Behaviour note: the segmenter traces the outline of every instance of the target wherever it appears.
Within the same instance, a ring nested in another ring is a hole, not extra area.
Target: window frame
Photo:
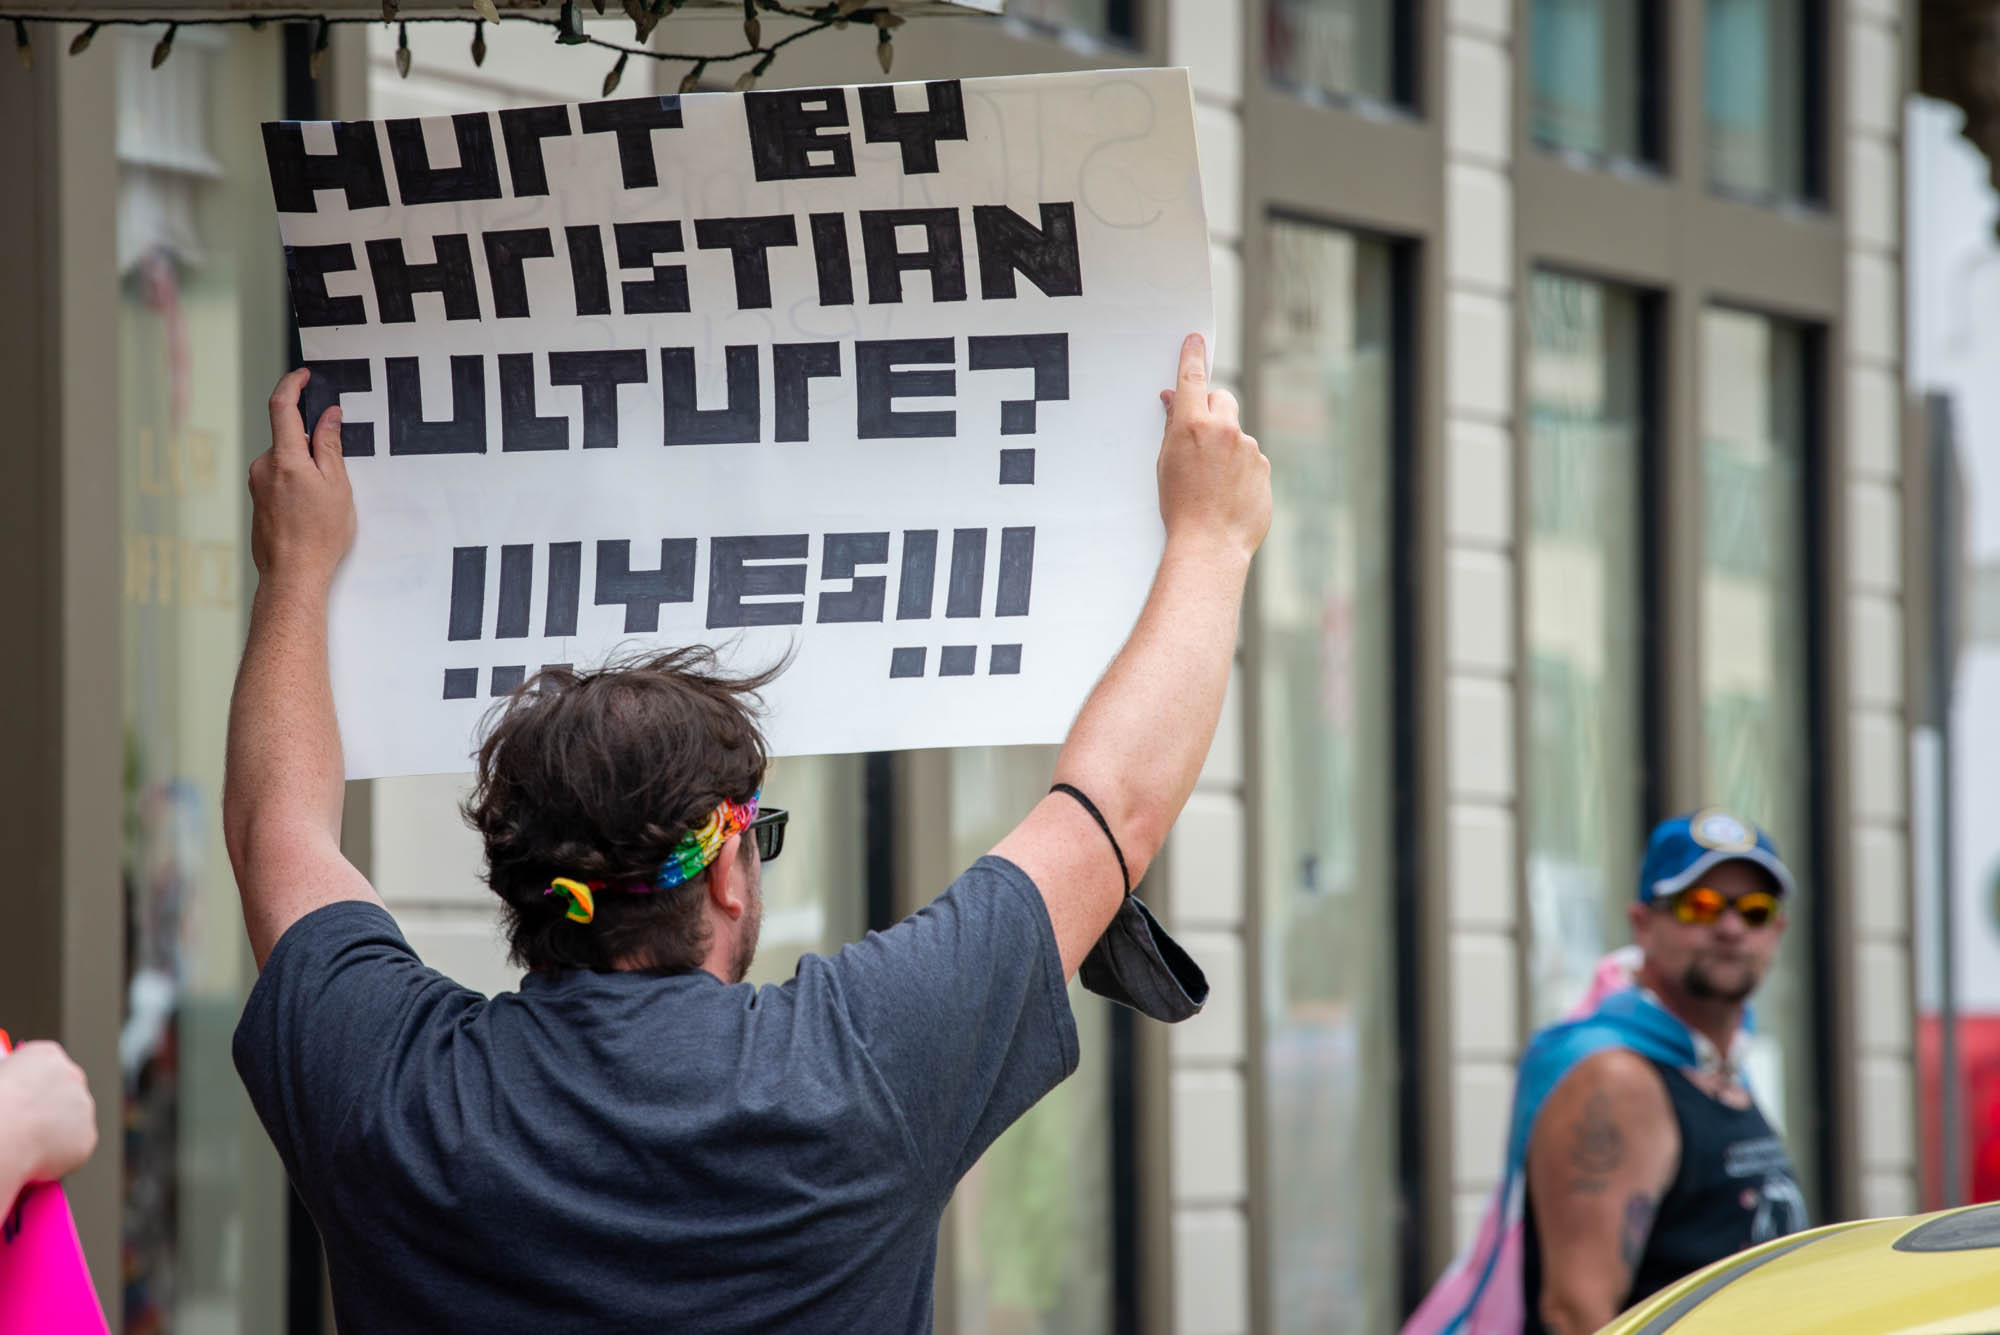
[[[1819,187],[1817,202],[1754,203],[1711,190],[1706,150],[1704,4],[1668,5],[1663,28],[1662,169],[1658,176],[1591,170],[1536,148],[1529,127],[1529,80],[1516,79],[1513,168],[1515,292],[1539,266],[1651,290],[1658,300],[1657,472],[1643,523],[1654,568],[1649,578],[1653,718],[1645,736],[1654,755],[1651,820],[1703,802],[1698,567],[1701,506],[1701,317],[1709,306],[1727,306],[1791,321],[1807,330],[1807,464],[1808,710],[1815,753],[1808,799],[1817,914],[1806,948],[1812,1054],[1820,1074],[1817,1211],[1829,1217],[1851,1215],[1861,1204],[1853,1000],[1832,983],[1834,961],[1850,958],[1851,855],[1831,833],[1834,812],[1849,810],[1844,668],[1832,657],[1847,635],[1847,616],[1831,554],[1845,549],[1846,409],[1832,368],[1844,366],[1847,341],[1846,162],[1827,150],[1846,115],[1847,25],[1824,20],[1810,36],[1819,66],[1807,122]],[[1525,303],[1517,301],[1515,403],[1527,404]],[[1526,450],[1515,449],[1515,534],[1526,533]],[[1516,643],[1524,643],[1524,563],[1516,561]],[[1517,847],[1517,912],[1526,915],[1525,843]],[[1526,718],[1525,678],[1516,674],[1516,718]],[[1528,23],[1533,0],[1513,0],[1516,25]],[[1525,792],[1524,751],[1516,747],[1516,790]],[[1526,1008],[1528,951],[1523,950],[1518,990]],[[1822,0],[1808,0],[1809,13],[1824,14]]]
[[[1668,297],[1656,289],[1578,265],[1544,261],[1525,264],[1522,292],[1527,293],[1535,274],[1547,274],[1623,290],[1636,298],[1639,322],[1639,414],[1635,540],[1639,594],[1639,669],[1636,736],[1642,749],[1637,819],[1641,842],[1651,825],[1675,809],[1667,794],[1670,712],[1666,698],[1668,652],[1665,624],[1673,570],[1663,554],[1666,525],[1660,498],[1669,484],[1665,405],[1669,379],[1664,344],[1668,327]],[[1516,487],[1516,532],[1523,544],[1532,532],[1532,463],[1529,380],[1532,338],[1530,301],[1520,302],[1520,426]],[[1520,1004],[1524,1034],[1534,1027],[1532,914],[1529,910],[1530,815],[1523,811],[1519,824]],[[1526,649],[1529,593],[1527,552],[1518,552],[1516,580],[1517,642]],[[1517,718],[1524,738],[1532,726],[1534,707],[1532,681],[1524,662],[1516,683]],[[1531,799],[1528,745],[1517,747],[1518,787],[1523,805]]]

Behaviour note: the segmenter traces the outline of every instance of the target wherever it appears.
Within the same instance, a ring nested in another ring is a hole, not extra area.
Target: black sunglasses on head
[[[785,831],[789,813],[784,808],[769,808],[761,810],[749,827],[760,861],[769,861],[778,857],[783,848]]]

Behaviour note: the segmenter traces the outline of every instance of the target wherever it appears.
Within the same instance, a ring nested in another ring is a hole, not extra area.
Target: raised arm
[[[1176,389],[1162,394],[1169,416],[1158,462],[1159,501],[1167,540],[1154,584],[1130,637],[1084,705],[1060,753],[1054,778],[1089,795],[1113,830],[1135,885],[1154,859],[1192,790],[1218,722],[1234,650],[1244,585],[1251,558],[1265,536],[1271,516],[1270,464],[1240,425],[1237,402],[1227,391],[1209,389],[1202,339],[1191,335],[1183,345]],[[1110,843],[1083,806],[1066,794],[1051,794],[992,850],[1027,871],[1046,900],[1066,974],[1073,975],[1120,907],[1124,886]]]
[[[1554,1090],[1536,1118],[1526,1165],[1541,1255],[1541,1318],[1552,1335],[1586,1335],[1609,1323],[1623,1307],[1648,1240],[1658,1204],[1677,1169],[1680,1149],[1678,1128],[1663,1082],[1645,1058],[1620,1048],[1584,1059]]]
[[[260,969],[286,928],[317,907],[344,899],[381,903],[374,890],[339,850],[345,772],[331,695],[327,654],[327,604],[332,575],[354,538],[354,507],[340,446],[340,409],[328,408],[316,426],[309,448],[297,403],[309,372],[297,369],[280,380],[269,401],[273,445],[251,466],[249,483],[253,501],[252,554],[260,578],[229,717],[223,815],[225,838],[241,896],[249,938]]]

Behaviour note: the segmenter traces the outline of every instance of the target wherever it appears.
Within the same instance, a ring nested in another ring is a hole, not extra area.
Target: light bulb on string
[[[321,77],[330,42],[331,22],[323,17],[319,20],[314,44],[309,56],[308,67],[310,77],[316,81]]]

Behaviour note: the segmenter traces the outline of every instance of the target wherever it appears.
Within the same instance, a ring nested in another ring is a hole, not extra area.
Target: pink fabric
[[[1456,1258],[1401,1329],[1401,1335],[1520,1335],[1525,1319],[1522,1269],[1524,1186],[1520,1180],[1504,1176],[1492,1196],[1472,1244]],[[1597,964],[1585,994],[1564,1018],[1577,1019],[1594,1011],[1610,994],[1632,985],[1641,958],[1637,948],[1628,946],[1607,954]]]
[[[17,1206],[0,1228],[0,1332],[34,1332],[38,1335],[105,1335],[108,1326],[90,1278],[75,1224],[61,1187],[52,1183],[24,1187]]]

